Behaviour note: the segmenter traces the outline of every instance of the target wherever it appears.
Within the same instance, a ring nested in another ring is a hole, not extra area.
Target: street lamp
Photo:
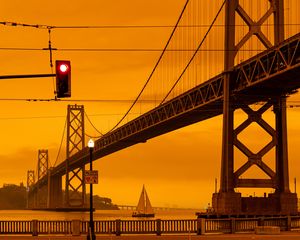
[[[90,216],[89,229],[87,237],[88,240],[96,240],[95,232],[94,230],[93,213],[93,185],[94,184],[90,183]],[[88,143],[89,150],[90,156],[90,171],[94,170],[93,169],[92,162],[93,156],[94,142],[91,138]]]

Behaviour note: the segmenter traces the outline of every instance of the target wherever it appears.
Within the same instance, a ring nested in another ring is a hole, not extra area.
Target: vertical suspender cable
[[[140,92],[132,104],[124,115],[110,131],[107,132],[109,133],[119,126],[119,125],[126,117],[138,100],[148,84],[152,77],[156,69],[161,61],[162,57],[163,57],[166,50],[169,45],[172,38],[182,17],[189,2],[189,0],[187,0],[183,8],[175,26],[164,48],[158,60],[148,78],[146,82],[142,88]]]

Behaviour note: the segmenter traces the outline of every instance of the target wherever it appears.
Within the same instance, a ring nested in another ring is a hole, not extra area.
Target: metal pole
[[[55,74],[30,74],[28,75],[8,75],[0,76],[0,79],[10,79],[25,78],[39,78],[50,77],[54,77],[57,75]]]
[[[96,240],[96,238],[94,230],[93,211],[93,185],[94,184],[90,183],[90,221],[89,225],[88,240]],[[89,148],[90,154],[90,171],[94,170],[93,169],[92,163],[93,155],[93,147],[91,147]]]

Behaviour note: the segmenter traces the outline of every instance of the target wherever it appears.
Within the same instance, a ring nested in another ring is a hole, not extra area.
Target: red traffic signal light
[[[58,98],[71,97],[71,68],[70,61],[61,60],[57,60],[56,63],[56,90],[57,96]]]

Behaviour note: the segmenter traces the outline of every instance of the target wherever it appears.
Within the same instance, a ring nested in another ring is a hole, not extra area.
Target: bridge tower
[[[85,168],[84,163],[75,170],[69,170],[70,157],[85,147],[85,143],[84,134],[85,133],[84,126],[84,105],[68,105],[67,116],[67,140],[66,155],[67,159],[66,164],[66,176],[65,199],[65,207],[85,207],[85,196],[86,192],[84,180],[84,174]]]
[[[35,174],[34,170],[28,170],[27,173],[27,204],[27,208],[31,209],[35,207],[36,203],[35,200],[35,194],[31,191],[30,191],[32,186],[35,184]]]
[[[48,150],[42,149],[43,150],[38,150],[38,180],[39,180],[46,175],[47,175],[48,171],[49,164],[48,157]]]
[[[230,71],[235,63],[235,58],[238,52],[253,35],[268,49],[284,40],[284,0],[262,0],[269,2],[269,8],[258,21],[253,21],[241,4],[239,0],[231,0],[226,2],[225,13],[225,54],[224,69],[227,74],[223,88],[224,93],[223,116],[223,127],[222,150],[221,168],[220,189],[218,193],[214,193],[212,203],[214,209],[218,215],[249,214],[259,215],[260,214],[297,214],[297,195],[290,192],[289,181],[287,143],[286,102],[286,95],[279,93],[270,93],[265,104],[257,111],[252,110],[249,106],[241,104],[242,110],[248,115],[248,119],[234,130],[234,100],[230,96]],[[253,152],[238,139],[238,135],[253,122],[257,123],[260,127],[270,135],[273,140],[256,153]],[[241,197],[241,194],[234,190],[239,187],[260,188],[272,188],[276,191],[267,197],[255,198]],[[268,179],[245,179],[240,177],[254,164],[260,169],[268,176]],[[238,16],[248,25],[249,30],[239,42],[236,42],[236,17]],[[248,158],[247,162],[235,171],[234,168],[234,146],[238,149]],[[274,29],[273,36],[268,38],[262,31],[262,26],[267,19],[273,15],[274,22]],[[276,153],[275,160],[275,170],[272,170],[263,160],[264,155],[274,148]],[[271,127],[261,116],[268,108],[273,108],[275,120],[275,128]]]
[[[28,170],[27,173],[27,188],[29,188],[33,185],[35,184],[35,175],[34,170]]]
[[[39,185],[39,180],[40,180],[45,176],[48,174],[49,165],[48,150],[44,149],[40,149],[39,151],[38,149],[38,164],[37,171],[38,175],[37,182],[38,180],[37,191],[37,205],[34,207],[41,208],[46,208],[48,205],[48,194],[49,190],[47,185]]]

